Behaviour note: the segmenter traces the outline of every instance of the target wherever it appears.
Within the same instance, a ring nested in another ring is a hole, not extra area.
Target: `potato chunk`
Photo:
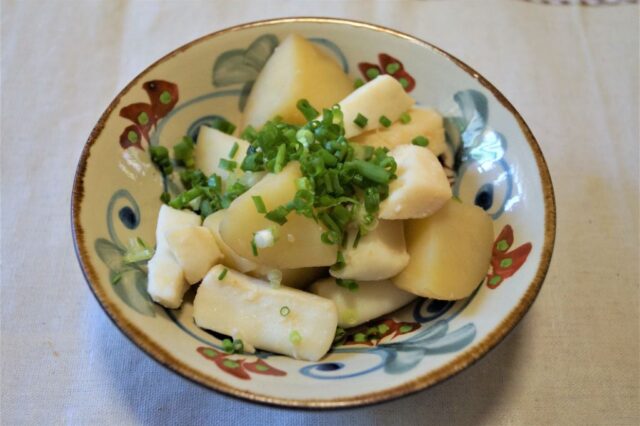
[[[427,218],[407,221],[405,228],[407,247],[411,259],[407,267],[398,275],[392,279],[395,285],[402,289],[421,296],[444,300],[457,300],[469,296],[485,276],[488,270],[491,257],[493,240],[493,224],[491,219],[481,208],[451,200],[435,214]]]
[[[292,201],[296,193],[295,180],[302,177],[298,162],[290,162],[279,174],[269,174],[249,190],[232,202],[220,225],[220,234],[225,243],[240,256],[254,260],[260,264],[282,269],[289,269],[318,266],[327,266],[335,263],[337,252],[336,246],[326,244],[321,241],[321,236],[325,229],[313,220],[292,211],[287,217],[287,222],[280,226],[257,211],[252,196],[260,196],[269,211]],[[256,232],[276,227],[278,238],[273,246],[259,249],[257,257],[253,255],[251,243]]]
[[[318,110],[332,106],[349,94],[353,89],[352,82],[335,61],[310,42],[294,34],[289,36],[278,46],[261,71],[249,96],[244,114],[244,127],[250,125],[258,129],[267,121],[277,116],[281,116],[284,122],[295,124],[304,124],[306,120],[296,107],[298,100],[305,98]]]
[[[375,130],[364,133],[352,139],[355,142],[376,147],[385,147],[391,150],[399,145],[410,144],[415,137],[420,136],[426,137],[429,141],[428,148],[437,156],[443,154],[446,150],[445,134],[443,124],[443,118],[436,110],[418,107],[414,107],[408,112],[412,120],[407,124],[397,121],[387,128],[381,127]]]
[[[350,232],[346,247],[342,251],[345,262],[345,266],[341,270],[330,271],[331,275],[338,278],[345,278],[358,280],[371,281],[385,279],[397,275],[409,263],[409,256],[406,250],[402,221],[385,221],[381,220],[376,228],[360,239],[356,248],[352,247],[357,232]]]
[[[391,76],[385,75],[380,75],[354,91],[344,99],[339,102],[344,117],[345,137],[350,138],[367,131],[376,129],[380,127],[379,118],[383,115],[392,121],[397,120],[401,114],[409,110],[414,105],[415,100],[407,94],[401,84]],[[353,122],[359,113],[368,119],[367,124],[362,128]]]
[[[396,310],[417,297],[413,294],[399,289],[389,280],[379,281],[358,281],[359,288],[355,291],[338,286],[334,278],[326,278],[311,284],[310,291],[322,297],[332,300],[336,305],[338,312],[338,324],[342,327],[352,327]]]
[[[156,243],[157,249],[164,248],[168,248],[166,237],[166,234],[176,229],[181,229],[187,227],[199,226],[202,221],[201,217],[197,214],[188,210],[181,210],[175,209],[163,203],[159,211],[156,229]]]
[[[298,359],[316,361],[326,354],[333,341],[337,324],[337,312],[335,304],[331,301],[313,294],[286,287],[272,288],[265,282],[228,269],[222,280],[220,276],[226,267],[217,264],[205,277],[197,292],[194,302],[194,318],[197,325],[203,328],[209,329],[241,339],[247,344],[262,349],[291,356]]]
[[[203,171],[206,176],[216,173],[224,179],[228,177],[229,172],[219,167],[219,162],[221,158],[236,161],[239,166],[246,155],[249,144],[248,142],[234,137],[218,130],[205,126],[201,126],[199,132],[195,149],[194,155],[197,168]],[[228,156],[235,143],[239,144],[237,151],[232,159]]]
[[[170,249],[177,261],[183,269],[185,278],[189,284],[194,284],[202,279],[211,267],[219,262],[222,257],[222,254],[216,243],[215,239],[212,233],[207,227],[200,226],[173,230],[165,235]]]
[[[422,218],[434,213],[443,206],[445,202],[451,198],[452,194],[447,177],[439,161],[431,151],[423,147],[412,145],[399,145],[389,153],[396,161],[398,178],[389,184],[389,196],[380,205],[379,218],[390,220],[416,218]]]
[[[239,255],[225,243],[220,235],[219,226],[226,213],[226,210],[220,210],[206,217],[202,225],[206,227],[212,232],[217,244],[223,255],[221,263],[230,268],[243,273],[256,269],[259,266],[251,260],[243,257]]]

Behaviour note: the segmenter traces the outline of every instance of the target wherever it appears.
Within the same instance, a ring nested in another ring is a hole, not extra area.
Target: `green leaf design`
[[[235,49],[227,51],[221,54],[216,60],[213,67],[213,77],[212,81],[214,86],[226,86],[234,84],[253,82],[264,65],[275,49],[279,42],[276,36],[271,34],[267,34],[258,38],[246,49]]]
[[[119,273],[120,279],[117,284],[113,285],[114,290],[124,303],[142,315],[154,317],[155,313],[154,306],[146,290],[147,284],[147,275],[139,269],[129,267]],[[116,272],[112,271],[109,278],[112,280]]]

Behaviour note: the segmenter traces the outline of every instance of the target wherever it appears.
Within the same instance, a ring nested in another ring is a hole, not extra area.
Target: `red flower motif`
[[[514,240],[513,230],[510,225],[506,225],[497,237],[493,247],[491,265],[491,271],[487,277],[487,286],[493,290],[503,283],[502,282],[516,273],[525,262],[532,249],[531,243],[527,242],[514,250],[508,251],[513,244]]]
[[[416,322],[399,322],[390,318],[379,321],[374,321],[349,330],[341,343],[345,345],[364,344],[370,346],[377,346],[383,339],[387,337],[391,340],[399,336],[410,333],[420,328],[420,324]]]
[[[122,117],[132,121],[134,124],[127,126],[120,136],[120,144],[123,149],[133,146],[143,150],[142,143],[143,139],[149,142],[149,134],[152,128],[154,128],[159,120],[164,117],[174,108],[178,101],[179,97],[177,85],[166,81],[158,80],[153,80],[144,83],[143,88],[146,92],[150,100],[150,104],[144,103],[137,103],[131,104],[122,108],[119,113]]]
[[[369,81],[381,74],[389,74],[398,80],[403,86],[406,92],[410,92],[414,89],[416,84],[415,79],[405,70],[401,61],[385,53],[381,53],[378,55],[379,65],[365,62],[358,64],[358,67],[366,80]]]
[[[238,379],[247,380],[251,379],[250,373],[275,376],[285,376],[287,373],[271,366],[263,360],[259,358],[252,362],[247,362],[246,359],[236,357],[230,358],[231,355],[214,349],[210,347],[198,347],[197,352],[207,359],[212,361],[222,370],[227,373],[232,375]]]

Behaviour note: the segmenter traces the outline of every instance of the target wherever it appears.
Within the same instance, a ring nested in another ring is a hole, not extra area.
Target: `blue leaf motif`
[[[122,258],[124,250],[108,240],[100,238],[95,241],[94,247],[99,257],[111,271],[118,272],[124,268],[124,264]]]
[[[247,49],[236,49],[227,51],[218,56],[213,67],[213,76],[212,81],[214,86],[226,86],[234,84],[251,82],[255,80],[259,72],[273,52],[278,44],[278,38],[270,33],[257,38]]]
[[[147,275],[139,269],[133,268],[127,268],[119,273],[120,277],[116,284],[113,285],[114,290],[123,302],[140,314],[153,317],[155,314],[154,306],[146,290],[147,284]],[[112,272],[110,277],[113,281],[116,273]]]

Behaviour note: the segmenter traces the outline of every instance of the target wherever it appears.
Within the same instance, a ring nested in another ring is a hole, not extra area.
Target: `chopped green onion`
[[[373,79],[377,77],[380,73],[380,72],[377,67],[368,68],[365,74],[369,79]]]
[[[233,351],[236,353],[243,353],[244,349],[244,345],[242,340],[240,339],[236,339],[238,340],[234,340],[233,345]]]
[[[285,164],[286,145],[285,144],[281,144],[278,148],[277,154],[275,160],[274,169],[274,173],[279,173],[283,168]]]
[[[258,255],[258,250],[255,242],[253,238],[251,241],[252,254],[257,257]]]
[[[180,163],[184,165],[187,169],[191,169],[195,167],[194,150],[195,145],[193,139],[188,136],[184,136],[180,142],[173,147],[174,155],[175,159]]]
[[[234,142],[234,143],[228,154],[229,158],[233,159],[235,156],[239,148],[239,146],[237,142]]]
[[[390,179],[390,174],[382,167],[372,163],[361,160],[354,160],[344,165],[349,165],[353,167],[363,176],[377,183],[384,184],[388,183]]]
[[[290,312],[290,311],[289,307],[285,306],[282,306],[279,311],[281,316],[286,317]]]
[[[222,157],[219,161],[218,167],[222,169],[230,172],[234,170],[237,166],[237,162],[223,158]]]
[[[150,145],[149,150],[152,162],[156,165],[163,175],[168,176],[173,172],[173,166],[169,157],[169,152],[167,148],[163,146],[157,145]]]
[[[161,193],[160,199],[164,204],[168,204],[170,202],[171,198],[170,194],[167,192],[165,191]]]
[[[363,128],[367,125],[368,121],[367,117],[363,116],[362,114],[358,113],[358,114],[354,120],[353,121],[358,127]]]
[[[263,214],[267,213],[267,210],[264,202],[261,196],[252,196],[252,199],[258,213]]]
[[[207,125],[224,133],[231,135],[235,131],[236,127],[234,124],[228,121],[221,117],[214,117]]]
[[[362,343],[366,341],[366,335],[363,333],[356,333],[353,337],[354,342],[358,343]]]
[[[294,330],[290,332],[289,338],[290,342],[294,344],[298,344],[302,341],[302,337],[298,331],[296,330]]]
[[[226,339],[226,338],[222,340],[222,348],[225,352],[229,353],[233,353],[234,347],[233,343],[230,339]]]
[[[357,78],[354,83],[354,89],[357,89],[365,84],[363,80],[359,78]]]
[[[220,281],[224,279],[228,272],[228,269],[226,268],[224,268],[222,272],[218,275],[218,280]]]
[[[336,279],[336,284],[341,287],[348,289],[350,291],[354,292],[358,290],[359,286],[355,280],[349,279]]]
[[[400,64],[394,62],[387,65],[385,69],[386,73],[391,74],[393,74],[397,72],[400,68]]]
[[[296,134],[296,140],[300,143],[305,147],[307,148],[313,143],[315,138],[313,132],[312,133],[309,129],[303,128],[299,130],[298,130]]]
[[[311,121],[319,115],[318,111],[310,105],[309,101],[306,99],[300,99],[297,103],[297,108],[303,115],[307,121]]]
[[[345,329],[339,326],[336,329],[336,330],[333,342],[334,346],[336,344],[342,343],[340,342],[346,337],[346,333]]]
[[[356,236],[353,243],[352,248],[355,249],[357,248],[362,235],[361,229],[358,229]]]
[[[409,113],[407,112],[405,112],[400,115],[399,119],[403,124],[407,124],[411,121],[411,117]]]
[[[311,191],[312,189],[310,181],[307,177],[301,177],[303,178],[296,179],[295,185],[298,190],[304,190]]]
[[[383,127],[387,128],[390,127],[392,123],[390,119],[383,115],[379,117],[379,122]]]
[[[287,220],[286,216],[288,215],[289,211],[286,207],[280,206],[275,209],[268,212],[264,217],[280,225],[286,224]]]
[[[417,136],[412,140],[412,144],[415,145],[423,147],[427,147],[429,144],[429,140],[423,136]]]
[[[330,270],[334,271],[338,271],[344,269],[345,265],[346,265],[344,257],[342,251],[339,250],[337,254],[337,259],[335,264],[331,266]]]
[[[126,250],[122,259],[125,264],[131,264],[149,260],[154,254],[154,249],[145,244],[141,238],[137,237],[138,238],[130,238],[129,245]]]

